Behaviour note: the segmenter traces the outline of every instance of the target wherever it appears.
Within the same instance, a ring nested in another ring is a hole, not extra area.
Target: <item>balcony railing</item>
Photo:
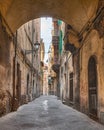
[[[59,40],[59,36],[52,36],[52,43],[54,44],[58,44]]]
[[[76,47],[72,44],[70,43],[66,43],[65,46],[65,50],[67,51],[71,51],[69,52],[74,53],[76,51]]]

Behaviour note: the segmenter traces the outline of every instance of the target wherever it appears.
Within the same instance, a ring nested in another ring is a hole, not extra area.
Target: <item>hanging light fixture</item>
[[[34,49],[32,50],[25,50],[25,54],[29,54],[33,52],[38,51],[38,50],[40,46],[40,44],[37,40],[35,44],[34,42]]]
[[[40,44],[37,40],[36,43],[34,43],[35,50],[38,50],[40,46]]]

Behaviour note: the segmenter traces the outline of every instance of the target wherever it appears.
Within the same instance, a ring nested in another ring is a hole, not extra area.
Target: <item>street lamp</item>
[[[48,79],[48,84],[51,85],[51,76],[49,74]]]
[[[40,44],[37,40],[35,44],[34,42],[34,48],[31,50],[25,50],[25,55],[28,54],[32,53],[36,51],[38,51],[38,50],[40,46]]]
[[[38,48],[39,50],[40,44],[37,40],[35,44],[34,42],[34,46],[37,52]]]

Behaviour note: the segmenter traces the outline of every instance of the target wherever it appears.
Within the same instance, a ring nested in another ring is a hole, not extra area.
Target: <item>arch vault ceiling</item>
[[[48,16],[57,18],[62,20],[67,23],[72,25],[76,31],[80,31],[82,28],[86,23],[95,13],[97,9],[98,3],[99,0],[0,0],[0,9],[1,13],[7,22],[13,32],[14,32],[23,24],[29,21],[30,20],[44,16]]]

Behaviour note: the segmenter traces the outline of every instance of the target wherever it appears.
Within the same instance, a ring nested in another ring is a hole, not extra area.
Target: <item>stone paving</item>
[[[7,115],[1,118],[0,119],[0,130],[104,130],[104,126],[94,121],[85,115],[75,110],[70,107],[63,104],[62,104],[60,100],[57,100],[57,97],[53,96],[42,96],[37,99],[27,104],[20,107],[17,112],[14,112]]]

